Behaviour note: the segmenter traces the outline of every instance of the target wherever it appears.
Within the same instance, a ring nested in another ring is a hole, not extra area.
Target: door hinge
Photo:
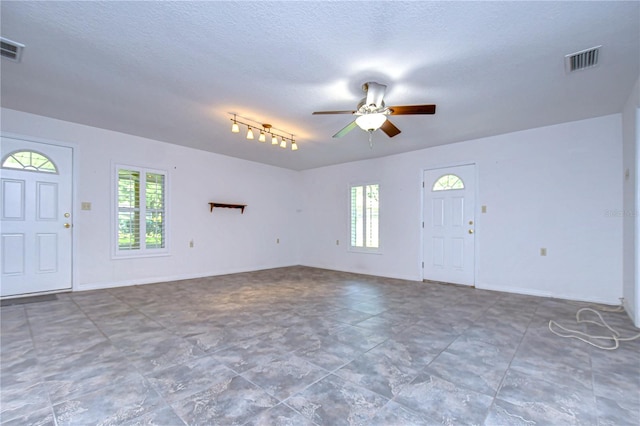
[[[422,228],[424,228],[424,220],[422,223]]]
[[[423,189],[425,187],[425,183],[423,180],[422,185]]]
[[[422,268],[424,268],[424,262],[422,262]]]

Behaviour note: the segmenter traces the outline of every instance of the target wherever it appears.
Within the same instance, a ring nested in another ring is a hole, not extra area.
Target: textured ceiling
[[[475,138],[620,112],[639,74],[640,44],[640,2],[144,2],[0,2],[2,36],[26,45],[22,62],[1,61],[1,106],[297,170],[398,153]],[[314,110],[352,110],[363,96],[361,84],[373,80],[388,85],[385,101],[388,105],[436,103],[437,115],[392,117],[403,133],[391,139],[379,131],[373,134],[373,148],[369,147],[367,134],[358,128],[339,140],[330,137],[352,120],[348,115],[311,116]],[[230,133],[229,111],[295,133],[300,149],[296,153]],[[602,44],[599,66],[569,75],[564,72],[564,55]]]

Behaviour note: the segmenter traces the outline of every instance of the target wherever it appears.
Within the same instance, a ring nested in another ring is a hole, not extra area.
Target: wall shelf
[[[223,208],[231,208],[240,209],[242,215],[244,212],[244,208],[245,210],[246,205],[240,204],[216,203],[218,202],[209,202],[210,208],[210,212],[213,212],[214,207]]]

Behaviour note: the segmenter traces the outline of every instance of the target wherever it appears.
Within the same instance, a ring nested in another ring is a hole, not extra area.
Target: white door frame
[[[421,226],[420,231],[420,259],[418,263],[418,268],[420,271],[421,280],[425,280],[423,263],[425,254],[424,247],[424,239],[426,234],[424,226],[424,184],[424,176],[425,172],[435,170],[468,165],[473,165],[475,174],[475,188],[474,195],[475,199],[474,216],[474,232],[475,236],[474,245],[474,265],[473,269],[474,279],[474,283],[473,287],[478,288],[477,282],[478,274],[478,265],[481,229],[479,194],[479,189],[480,185],[479,178],[479,168],[477,162],[473,161],[446,163],[425,167],[421,169],[419,179],[421,191],[420,192],[420,220]]]
[[[0,137],[21,140],[27,142],[43,144],[70,148],[72,152],[72,162],[71,181],[72,187],[71,191],[72,209],[72,217],[75,218],[73,222],[74,232],[72,232],[71,245],[71,291],[78,291],[77,282],[76,253],[79,219],[78,221],[77,194],[78,145],[75,143],[35,137],[22,134],[0,131]],[[33,295],[51,293],[58,293],[68,291],[67,289],[62,291],[55,291],[29,294]],[[24,297],[24,295],[2,297],[8,299],[19,297]]]

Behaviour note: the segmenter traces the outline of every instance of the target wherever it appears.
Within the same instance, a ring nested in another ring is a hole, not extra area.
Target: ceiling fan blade
[[[391,112],[391,115],[399,115],[422,114],[435,114],[436,109],[436,105],[432,104],[428,105],[423,105],[401,106],[392,106],[388,107]]]
[[[349,110],[351,111],[323,111],[313,112],[312,115],[331,114],[353,114],[357,111],[353,110]]]
[[[396,126],[387,119],[380,128],[383,132],[387,134],[390,138],[395,136],[401,132]]]
[[[363,89],[365,89],[367,94],[366,99],[366,106],[374,105],[376,109],[377,108],[381,108],[387,85],[385,85],[374,82],[365,83]]]
[[[333,138],[337,138],[345,136],[348,133],[352,130],[357,127],[357,125],[355,121],[353,121],[338,132],[334,135],[333,134]]]

